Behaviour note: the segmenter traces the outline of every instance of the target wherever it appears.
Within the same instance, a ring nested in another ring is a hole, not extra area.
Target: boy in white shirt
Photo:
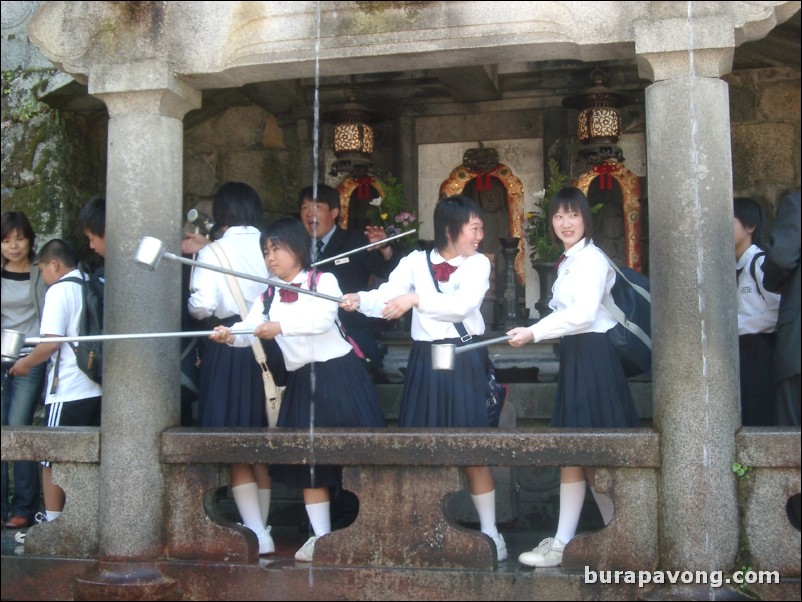
[[[57,357],[58,365],[51,370],[48,378],[45,402],[47,410],[47,426],[100,426],[101,387],[82,372],[77,364],[76,357],[69,343],[42,343],[38,344],[30,354],[18,360],[8,372],[13,375],[25,375],[36,365],[50,360],[52,356],[61,350]],[[40,336],[78,336],[79,325],[83,304],[83,292],[82,285],[69,281],[53,286],[65,277],[83,277],[77,266],[77,258],[72,248],[62,240],[55,239],[48,242],[39,253],[39,266],[44,281],[49,286],[45,298],[40,328]],[[52,468],[49,462],[43,462],[43,490],[47,521],[53,520],[61,514],[65,500],[64,491],[52,482]]]
[[[751,198],[735,198],[733,223],[736,260],[736,279],[737,283],[741,408],[743,426],[770,426],[775,424],[775,394],[773,374],[773,364],[776,330],[780,296],[765,289],[762,283],[765,254],[759,246],[763,218],[761,206]]]

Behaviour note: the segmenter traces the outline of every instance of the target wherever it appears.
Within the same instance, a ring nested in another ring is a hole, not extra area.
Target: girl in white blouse
[[[462,323],[475,342],[486,328],[479,308],[489,287],[490,262],[478,249],[484,236],[482,211],[472,198],[454,196],[439,201],[434,211],[435,250],[413,252],[402,259],[385,284],[374,290],[348,294],[342,307],[348,310],[357,309],[368,316],[395,319],[412,309],[411,332],[413,343],[408,360],[399,418],[399,427],[489,427],[486,397],[488,355],[485,347],[456,355],[454,371],[432,370],[431,346],[440,343],[463,344],[455,324]],[[480,520],[481,531],[495,541],[498,560],[506,560],[506,545],[496,526],[494,481],[489,467],[470,467],[465,469],[470,491]]]
[[[239,347],[249,347],[254,336],[263,339],[275,339],[282,351],[288,374],[287,383],[276,426],[309,429],[313,423],[319,427],[384,427],[385,423],[374,386],[365,366],[345,337],[337,319],[338,306],[335,302],[281,288],[269,287],[244,319],[230,328],[219,326],[211,340]],[[341,298],[342,294],[334,274],[309,272],[311,242],[301,222],[290,218],[274,221],[260,237],[266,264],[271,274],[283,283],[307,290],[313,289],[330,296]],[[272,465],[269,470],[272,478],[287,485],[302,488],[307,514],[314,533],[295,555],[296,560],[312,562],[315,540],[331,531],[329,487],[340,484],[341,470],[337,466],[319,465],[313,467],[298,465]],[[254,329],[253,335],[231,335],[231,329]]]
[[[600,250],[593,244],[591,211],[586,196],[577,188],[563,188],[552,198],[549,215],[550,231],[555,244],[562,243],[564,252],[557,265],[558,273],[550,306],[554,311],[530,327],[521,327],[510,330],[510,345],[519,347],[528,342],[562,337],[560,345],[560,367],[551,426],[572,428],[579,427],[615,428],[639,426],[639,420],[619,357],[605,333],[616,325],[616,321],[602,305],[603,297],[609,294],[614,283],[615,273]],[[559,525],[555,537],[545,539],[533,550],[519,555],[519,562],[527,566],[544,567],[560,566],[564,547],[575,535],[585,495],[585,481],[587,477],[605,523],[609,523],[613,514],[613,504],[609,497],[595,491],[594,470],[580,467],[562,467],[561,473]]]

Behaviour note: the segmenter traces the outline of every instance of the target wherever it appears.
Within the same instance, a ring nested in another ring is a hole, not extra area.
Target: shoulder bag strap
[[[468,334],[467,330],[462,322],[455,322],[454,325],[460,337],[461,343],[467,343],[472,340],[472,335]],[[430,251],[424,251],[430,274],[437,292],[441,292],[430,256]]]
[[[266,395],[276,397],[277,388],[268,367],[266,354],[259,338],[256,336],[251,346],[256,360],[262,370],[266,386]],[[225,274],[226,280],[230,290],[239,308],[242,320],[247,316],[248,312],[239,284],[234,276],[229,274]],[[208,245],[214,253],[222,267],[232,271],[231,265],[224,250],[217,242]],[[272,389],[268,383],[272,383]]]

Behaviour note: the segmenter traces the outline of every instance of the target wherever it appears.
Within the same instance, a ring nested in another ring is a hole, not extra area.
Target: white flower
[[[546,192],[545,188],[540,190],[533,193],[536,202],[540,202],[544,199]]]
[[[370,203],[372,206],[379,207],[382,203],[383,200],[382,197],[378,197],[371,200]]]

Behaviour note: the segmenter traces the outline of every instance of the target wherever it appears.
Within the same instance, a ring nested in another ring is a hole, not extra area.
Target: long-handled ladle
[[[95,341],[142,339],[152,338],[174,338],[204,336],[215,334],[215,330],[169,332],[157,333],[135,333],[70,336],[38,337],[25,337],[24,333],[10,329],[2,329],[0,341],[1,353],[3,362],[13,362],[17,360],[23,347],[27,345],[35,345],[41,343]],[[253,334],[253,330],[238,329],[230,331],[233,334]]]
[[[141,240],[133,261],[152,272],[156,268],[162,258],[219,272],[281,288],[308,295],[340,303],[345,299],[297,287],[287,284],[241,272],[185,258],[166,251],[166,247],[162,241],[154,237],[144,236]]]

